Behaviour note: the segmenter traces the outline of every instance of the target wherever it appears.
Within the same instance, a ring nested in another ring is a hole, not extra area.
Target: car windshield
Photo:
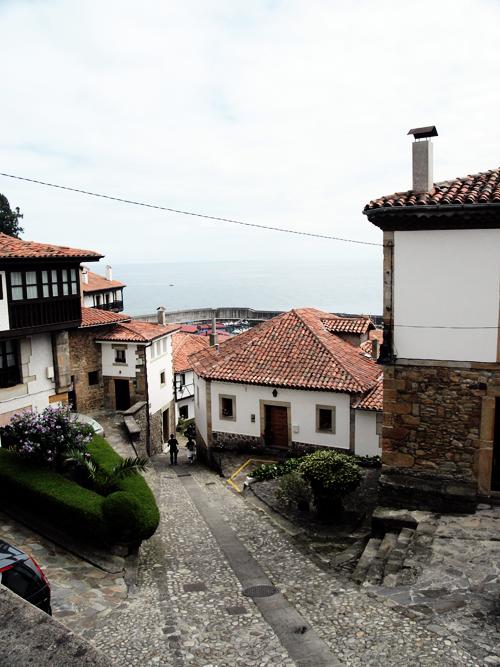
[[[43,587],[44,583],[37,572],[26,566],[26,562],[18,562],[16,565],[0,573],[1,583],[15,593],[24,598],[28,598]]]

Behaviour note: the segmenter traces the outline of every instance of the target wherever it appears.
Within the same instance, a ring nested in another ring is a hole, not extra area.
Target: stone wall
[[[485,397],[492,387],[500,387],[500,368],[459,368],[446,365],[387,365],[384,370],[384,422],[382,438],[382,450],[383,474],[381,482],[390,503],[437,510],[447,509],[463,511],[466,505],[470,510],[471,499],[476,493],[482,450],[481,421]],[[461,497],[465,506],[459,508]],[[447,502],[448,497],[452,499],[450,507]]]
[[[213,446],[222,446],[225,450],[248,451],[263,451],[264,449],[262,438],[258,437],[231,433],[214,431],[212,434]]]
[[[70,373],[73,378],[73,385],[76,396],[77,411],[85,413],[100,409],[103,405],[104,399],[104,387],[102,375],[101,346],[94,341],[97,335],[96,329],[76,329],[69,332]],[[94,371],[98,371],[98,384],[89,386],[88,373]],[[103,333],[103,329],[99,328],[99,334]]]

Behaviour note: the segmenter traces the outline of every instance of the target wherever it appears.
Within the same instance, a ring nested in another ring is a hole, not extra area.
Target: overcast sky
[[[500,3],[494,0],[340,2],[305,0],[163,0],[149,1],[109,0],[11,1],[0,1],[2,82],[0,171],[162,205],[255,222],[379,242],[380,234],[360,212],[370,198],[410,188],[411,139],[405,133],[412,127],[436,123],[440,135],[435,141],[435,181],[500,166],[499,81],[500,47]],[[25,238],[100,250],[113,263],[237,258],[372,258],[380,255],[380,249],[251,230],[89,198],[0,177],[0,191],[24,212]]]

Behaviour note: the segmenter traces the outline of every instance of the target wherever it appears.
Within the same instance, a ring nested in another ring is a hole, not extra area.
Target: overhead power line
[[[39,180],[6,173],[0,172],[0,176],[54,188],[78,193],[84,195],[115,201],[127,204],[200,218],[217,222],[222,222],[254,228],[308,237],[324,239],[356,244],[381,247],[384,244],[372,242],[351,239],[329,235],[302,231],[273,226],[254,223],[228,218],[213,216],[196,212],[176,209],[169,207],[147,203],[95,192],[89,191],[79,188],[60,185]]]

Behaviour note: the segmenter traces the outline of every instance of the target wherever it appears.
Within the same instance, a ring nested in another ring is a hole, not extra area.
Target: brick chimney
[[[157,318],[158,324],[165,326],[167,322],[166,321],[166,308],[163,306],[161,306],[157,308]]]
[[[433,188],[433,145],[430,137],[438,136],[437,130],[435,126],[429,126],[425,127],[412,129],[407,133],[414,135],[414,141],[412,145],[412,173],[413,177],[412,190],[419,193],[430,192]]]
[[[113,280],[112,279],[112,267],[109,265],[107,265],[106,268],[106,279],[109,281]]]

